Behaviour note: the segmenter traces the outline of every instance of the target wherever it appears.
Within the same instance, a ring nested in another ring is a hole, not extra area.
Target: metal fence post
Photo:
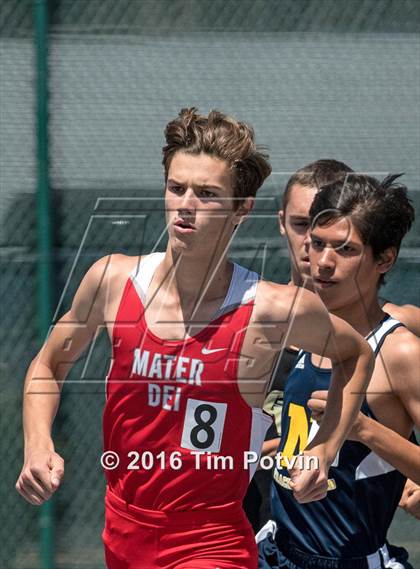
[[[34,0],[34,8],[36,68],[36,137],[37,159],[37,246],[38,250],[37,275],[38,280],[37,289],[37,296],[38,330],[40,345],[44,342],[50,326],[52,315],[52,244],[51,217],[48,172],[48,0]],[[40,508],[40,545],[41,569],[54,569],[54,517],[53,513],[54,505],[51,499]]]

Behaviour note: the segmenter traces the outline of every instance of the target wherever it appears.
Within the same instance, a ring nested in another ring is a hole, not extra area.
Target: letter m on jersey
[[[286,442],[283,449],[282,455],[290,460],[294,456],[298,454],[304,450],[308,443],[308,421],[304,407],[293,403],[290,403],[288,410],[289,421],[289,427]],[[286,467],[289,466],[282,460],[282,465]]]

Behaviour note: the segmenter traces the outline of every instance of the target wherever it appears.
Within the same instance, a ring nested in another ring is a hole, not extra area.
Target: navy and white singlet
[[[288,487],[289,475],[286,467],[274,470],[274,479],[272,485],[272,515],[277,525],[276,540],[280,550],[285,542],[307,554],[336,558],[350,558],[367,556],[376,551],[385,543],[387,533],[404,488],[406,478],[363,444],[346,440],[329,471],[329,488],[326,499],[305,504],[299,504]],[[311,393],[317,390],[328,390],[332,371],[314,366],[309,353],[300,351],[295,367],[286,381],[282,419],[282,436],[279,450],[283,456],[291,457],[301,452],[315,435],[318,428],[307,406]],[[385,337],[402,324],[388,315],[367,338],[377,357]],[[365,399],[362,406],[362,412],[375,419]]]

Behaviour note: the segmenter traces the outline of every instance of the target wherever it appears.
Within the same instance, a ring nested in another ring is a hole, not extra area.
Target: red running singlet
[[[156,268],[164,258],[164,252],[144,257],[128,278],[118,310],[112,337],[113,359],[106,385],[106,402],[103,418],[104,452],[114,452],[120,461],[116,468],[107,470],[106,522],[103,535],[107,564],[110,569],[200,569],[255,569],[257,565],[255,539],[240,506],[257,463],[247,467],[248,451],[259,456],[266,431],[272,419],[260,409],[249,406],[239,391],[237,372],[241,348],[252,311],[259,278],[257,274],[235,264],[229,289],[221,307],[210,324],[193,336],[181,341],[162,340],[148,329],[145,318],[146,293]]]

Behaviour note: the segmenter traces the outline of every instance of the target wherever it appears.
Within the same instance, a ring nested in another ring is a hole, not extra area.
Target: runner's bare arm
[[[418,504],[418,496],[413,496],[414,492],[420,492],[420,447],[384,425],[360,412],[358,418],[353,427],[349,436],[350,440],[361,442],[407,477],[405,489],[399,505],[409,513],[419,519],[420,515]],[[327,391],[315,391],[307,404],[312,411],[312,416],[316,421],[321,422],[327,399]]]
[[[273,343],[278,342],[278,331],[287,334],[287,343],[309,352],[318,354],[331,360],[333,369],[327,407],[322,426],[310,447],[312,448],[321,443],[326,443],[328,452],[328,459],[332,462],[337,452],[343,443],[358,413],[372,373],[374,364],[373,354],[367,342],[348,324],[339,318],[328,313],[324,305],[317,295],[301,288],[287,286],[287,299],[282,289],[282,297],[276,299],[277,286],[275,284],[271,301],[270,320],[278,322],[278,329],[267,326],[266,334]]]
[[[84,277],[76,293],[70,310],[57,322],[48,338],[30,364],[25,378],[23,400],[24,456],[24,464],[16,485],[18,492],[32,504],[39,505],[51,496],[52,492],[58,487],[64,472],[64,461],[54,450],[54,445],[51,435],[52,425],[58,409],[62,386],[66,376],[85,348],[102,329],[104,321],[104,303],[109,257],[103,257],[92,265]]]
[[[358,433],[357,440],[364,443],[369,448],[411,480],[420,485],[420,447],[400,435],[391,429],[364,415],[358,427]]]
[[[359,412],[374,366],[373,354],[368,344],[352,327],[342,320],[329,314],[318,296],[301,288],[293,287],[281,287],[281,295],[277,284],[265,283],[263,311],[258,313],[267,324],[264,335],[273,346],[279,346],[279,332],[283,334],[283,341],[309,352],[319,354],[331,360],[333,369],[325,415],[318,433],[307,449],[311,455],[317,455],[320,459],[321,467],[318,481],[310,480],[310,474],[302,472],[301,481],[295,493],[296,498],[302,502],[324,497],[327,489],[327,471],[334,458],[347,436]]]
[[[262,456],[270,456],[274,457],[277,453],[280,442],[280,437],[277,438],[264,441],[262,448],[261,455]]]
[[[349,435],[349,439],[362,443],[414,482],[420,485],[420,447],[390,428],[360,412],[354,425]],[[317,391],[312,394],[308,404],[316,421],[321,422],[326,405],[327,391]],[[420,397],[418,384],[410,399],[410,405],[413,410],[412,417],[414,424],[420,428]],[[413,370],[412,378],[418,383],[418,376],[415,380],[418,362],[416,361]],[[409,377],[407,383],[411,383]]]
[[[381,349],[381,353],[386,363],[393,391],[404,407],[406,413],[412,425],[420,429],[420,384],[419,380],[420,340],[407,329],[400,328],[394,334],[389,336]],[[420,448],[396,432],[379,423],[360,414],[357,423],[357,440],[363,443],[409,478],[420,484]],[[410,430],[402,434],[408,436],[412,430],[410,426]]]

